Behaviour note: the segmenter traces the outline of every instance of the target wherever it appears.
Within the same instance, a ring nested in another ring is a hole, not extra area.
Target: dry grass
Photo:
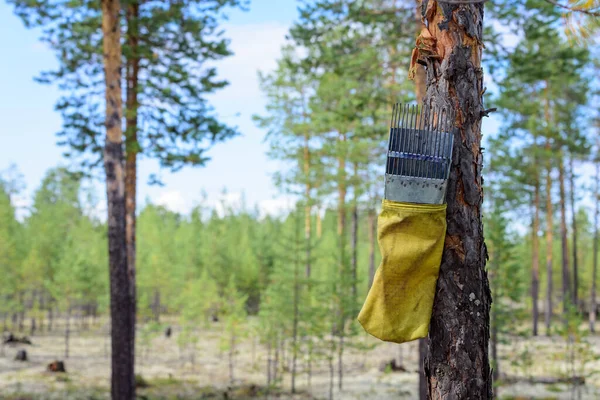
[[[303,356],[299,357],[297,384],[298,395],[290,396],[290,375],[286,372],[278,390],[267,393],[265,388],[266,350],[254,340],[248,339],[240,344],[235,363],[235,382],[230,386],[227,354],[220,349],[221,326],[217,323],[199,333],[200,337],[193,364],[189,351],[182,352],[177,345],[179,330],[175,329],[170,339],[160,335],[152,338],[148,347],[138,343],[137,371],[150,386],[138,390],[140,398],[153,399],[327,399],[329,394],[329,364],[324,360],[314,363],[311,383],[309,387]],[[106,326],[98,325],[91,329],[74,332],[70,342],[70,358],[64,359],[64,339],[60,330],[37,335],[32,338],[33,346],[25,346],[30,360],[25,363],[13,361],[14,355],[20,347],[6,347],[0,351],[0,399],[17,400],[108,399],[110,350]],[[340,392],[335,381],[334,399],[365,400],[417,399],[417,343],[410,343],[401,346],[380,342],[364,334],[355,339],[355,343],[367,346],[370,350],[347,349],[344,358],[344,390]],[[569,364],[559,356],[565,349],[564,339],[537,338],[532,340],[515,340],[512,345],[501,347],[502,358],[520,361],[514,364],[507,360],[501,365],[504,373],[515,375],[561,376],[569,371]],[[588,382],[574,393],[568,385],[544,385],[518,384],[500,387],[502,398],[541,399],[600,399],[600,374],[592,374],[600,369],[600,361],[587,362],[583,367]],[[379,370],[381,362],[399,356],[400,348],[402,352],[402,362],[407,368],[407,373],[386,373]],[[65,361],[67,374],[53,374],[45,370],[47,364],[57,359]],[[600,351],[600,339],[594,336],[586,358]],[[576,360],[578,368],[582,367],[580,360]]]

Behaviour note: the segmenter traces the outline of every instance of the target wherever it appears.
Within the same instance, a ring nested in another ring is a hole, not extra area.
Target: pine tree
[[[119,0],[102,0],[102,34],[106,107],[105,125],[106,129],[106,137],[103,156],[105,169],[108,212],[108,234],[111,304],[111,328],[112,362],[111,393],[113,400],[133,400],[135,396],[134,354],[135,336],[135,317],[134,278],[128,269],[127,258],[126,233],[125,175],[123,158],[121,122],[122,118],[121,65],[122,54],[120,33],[121,29],[120,14],[121,6]]]
[[[467,4],[440,3],[429,1],[423,3],[423,13],[432,42],[421,34],[426,47],[418,49],[417,59],[427,64],[427,93],[424,99],[425,104],[453,110],[460,133],[456,135],[453,152],[454,161],[449,178],[447,198],[447,215],[448,227],[429,335],[429,353],[425,367],[430,397],[435,400],[451,396],[486,399],[492,397],[492,386],[488,356],[490,293],[485,266],[486,254],[481,216],[482,193],[481,164],[481,119],[486,113],[482,105],[483,75],[481,67],[483,12],[483,3]]]

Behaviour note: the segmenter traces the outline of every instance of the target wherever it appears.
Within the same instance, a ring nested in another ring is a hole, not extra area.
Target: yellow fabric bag
[[[429,327],[446,232],[446,204],[424,204],[402,203],[387,200],[383,200],[383,207],[378,219],[378,241],[382,257],[381,263],[374,277],[374,281],[359,315],[358,320],[367,332],[381,340],[401,343],[428,336]]]

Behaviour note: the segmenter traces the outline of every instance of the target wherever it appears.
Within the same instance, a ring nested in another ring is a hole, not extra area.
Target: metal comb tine
[[[447,150],[446,149],[447,167],[445,176],[445,180],[449,178],[451,166],[454,136],[454,129],[452,129],[452,124],[454,123],[452,114],[450,114],[448,120],[449,126],[450,124],[448,131],[448,140],[449,144]]]
[[[404,143],[406,140],[406,136],[404,128],[406,125],[406,113],[407,105],[403,103],[402,108],[402,124],[399,128],[399,132],[401,132],[400,140],[398,142],[398,167],[396,171],[396,175],[400,175],[404,174],[404,159],[403,155],[405,146]]]
[[[398,165],[399,161],[398,154],[398,144],[400,140],[401,136],[401,128],[400,130],[401,123],[401,119],[402,109],[401,105],[397,102],[396,113],[396,118],[394,126],[394,137],[392,149],[394,155],[393,162],[391,166],[391,170],[392,170],[394,174],[397,174]]]
[[[424,129],[424,123],[426,120],[426,115],[424,105],[421,105],[421,111],[419,121],[419,125],[418,129],[420,136],[420,148],[421,146],[420,154],[426,154],[427,150],[427,144],[429,139],[429,135],[427,133],[426,129]],[[420,168],[420,174],[427,178],[428,176],[428,163],[426,158],[419,162]]]
[[[412,136],[413,140],[412,151],[412,174],[413,176],[418,174],[418,159],[419,135],[417,128],[417,125],[419,116],[419,112],[418,105],[415,105],[414,110],[414,119],[412,127],[413,127]]]
[[[420,106],[416,104],[416,111],[414,129],[415,147],[414,152],[416,155],[421,154],[420,148],[421,140],[422,140],[419,129],[420,121],[422,114],[422,110]],[[414,160],[415,168],[415,175],[420,175],[419,171],[420,169],[420,162],[417,155]]]
[[[437,130],[433,129],[428,129],[428,141],[427,148],[426,152],[428,157],[427,160],[428,169],[427,174],[427,178],[434,178],[435,163],[435,159],[433,158],[434,154],[435,143],[437,138]],[[428,118],[429,119],[431,118],[431,114]]]
[[[398,103],[393,105],[388,146],[388,155],[386,173],[385,198],[391,201],[427,204],[440,204],[444,203],[451,159],[453,133],[454,131],[450,110],[430,103],[416,105]]]
[[[434,166],[431,157],[432,153],[433,143],[435,143],[435,131],[425,128],[427,132],[427,141],[425,153],[426,153],[428,157],[425,162],[426,166],[427,166],[426,175],[427,178],[433,178],[433,170]],[[426,122],[430,119],[430,112],[428,111]]]
[[[397,145],[399,138],[400,132],[399,127],[400,125],[401,107],[399,103],[396,104],[396,109],[395,122],[393,126],[392,134],[393,138],[392,144],[390,149],[393,153],[393,161],[390,166],[391,171],[394,173],[398,162]]]
[[[392,108],[392,116],[390,122],[389,134],[388,139],[387,148],[386,169],[386,173],[389,173],[389,166],[391,161],[390,152],[390,151],[393,129],[392,130],[395,113],[395,105],[393,105]]]
[[[395,123],[397,120],[397,108],[398,104],[393,104],[392,117],[390,124],[390,130],[388,144],[387,170],[391,173],[392,172],[392,166],[394,161],[393,152],[392,154],[395,134]]]
[[[435,158],[434,161],[438,170],[436,173],[436,178],[439,177],[439,168],[443,167],[443,163],[440,163],[441,159],[441,152],[439,151],[441,146],[441,142],[445,134],[446,128],[444,122],[444,110],[441,106],[438,111],[438,123],[437,125],[436,136],[440,139],[436,140],[440,142],[438,147],[434,153]]]
[[[443,111],[445,116],[443,122],[443,130],[441,135],[440,142],[437,154],[438,160],[439,158],[438,177],[443,179],[445,166],[445,159],[444,150],[447,142],[448,136],[448,128],[447,124],[448,120],[447,111],[445,107]]]
[[[409,164],[408,174],[412,176],[414,173],[414,164],[413,160],[414,148],[415,137],[414,133],[415,113],[415,105],[412,105],[410,114],[409,135],[409,141],[408,152],[409,156],[408,160]]]

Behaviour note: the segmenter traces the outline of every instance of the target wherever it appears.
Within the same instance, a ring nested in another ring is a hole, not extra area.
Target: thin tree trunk
[[[345,156],[343,155],[338,158],[338,222],[337,231],[339,239],[339,279],[337,296],[339,297],[339,320],[338,333],[339,337],[338,360],[338,385],[340,392],[343,387],[343,359],[346,313],[344,305],[346,287],[346,251],[345,247],[346,227],[346,196],[347,192],[346,183],[346,163]],[[340,134],[340,142],[344,147],[346,143],[346,134]]]
[[[423,104],[455,111],[455,123],[459,131],[455,136],[452,166],[447,189],[447,232],[429,333],[429,352],[425,364],[425,373],[428,383],[428,397],[435,400],[452,398],[469,399],[492,399],[492,382],[488,355],[491,295],[485,266],[486,258],[481,212],[483,196],[481,172],[483,158],[481,148],[481,118],[485,114],[482,102],[483,84],[483,72],[481,67],[483,23],[483,2],[471,4],[451,4],[429,0],[424,3],[423,14],[436,46],[432,50],[435,56],[422,51],[419,59],[427,65],[427,91]]]
[[[553,280],[552,276],[553,264],[553,251],[552,247],[553,239],[553,218],[552,191],[551,169],[550,162],[548,162],[546,180],[546,261],[547,285],[545,319],[546,327],[546,335],[550,335],[553,306],[552,296],[553,288]],[[550,147],[548,143],[547,148]]]
[[[48,303],[49,307],[48,308],[48,331],[51,332],[53,328],[53,306],[52,301],[51,299]]]
[[[539,213],[540,207],[540,185],[538,172],[536,171],[534,186],[534,204],[532,230],[532,282],[531,286],[533,326],[533,336],[537,336],[538,334],[539,306],[538,308],[539,290],[539,235],[538,237],[540,222],[540,217]]]
[[[271,387],[271,371],[272,363],[271,354],[272,346],[272,342],[269,340],[267,344],[267,367],[266,371],[267,379],[267,387]]]
[[[553,308],[552,296],[553,288],[552,270],[553,264],[553,251],[552,247],[553,241],[553,217],[552,194],[552,187],[551,170],[552,172],[551,160],[548,158],[547,162],[546,189],[546,264],[547,276],[546,311],[546,335],[550,336],[551,323]],[[548,128],[551,121],[549,93],[549,83],[546,81],[545,94],[544,115]],[[546,157],[549,157],[551,146],[550,139],[547,137],[545,147],[546,153]]]
[[[69,359],[69,353],[70,345],[69,347],[70,339],[70,327],[71,313],[72,309],[70,305],[69,305],[67,313],[65,328],[65,359]]]
[[[122,131],[121,125],[122,117],[121,67],[120,18],[121,6],[119,0],[102,0],[102,14],[104,69],[106,89],[106,137],[104,153],[107,192],[109,261],[110,269],[110,304],[112,324],[112,360],[111,393],[113,400],[133,400],[135,396],[133,334],[134,330],[133,307],[130,289],[130,276],[127,265],[125,183],[125,172],[123,168]]]
[[[357,290],[358,272],[357,274],[358,251],[358,226],[359,222],[358,201],[358,196],[357,189],[358,183],[355,183],[353,194],[352,215],[351,251],[352,256],[351,263],[351,272],[352,276],[351,289],[352,313],[353,316],[358,315],[358,310],[356,309],[358,305]],[[354,163],[354,176],[355,180],[358,180],[358,167],[357,163]]]
[[[579,298],[579,282],[578,259],[578,251],[577,247],[578,243],[577,232],[577,214],[575,196],[575,183],[574,160],[573,154],[571,155],[569,164],[570,198],[570,206],[572,214],[572,250],[573,272],[573,303],[578,310],[580,309]]]
[[[154,294],[153,308],[154,320],[157,324],[160,320],[161,301],[160,296],[160,289],[156,288],[155,287]]]
[[[273,369],[273,381],[276,385],[277,383],[278,376],[279,356],[279,347],[280,349],[279,343],[279,339],[280,338],[276,337],[275,344],[275,357]]]
[[[331,349],[330,347],[331,353],[329,359],[329,392],[329,400],[333,400],[334,378],[334,360],[335,354],[334,356],[335,346],[334,338],[332,335],[331,344]]]
[[[132,351],[135,352],[136,293],[136,207],[137,185],[137,154],[140,149],[137,139],[138,121],[138,83],[140,69],[139,44],[139,29],[138,25],[139,9],[139,0],[128,0],[126,13],[127,25],[126,39],[129,47],[126,69],[127,74],[126,79],[127,84],[126,93],[126,115],[125,148],[126,152],[125,169],[125,197],[127,262],[129,285],[129,292],[131,304],[132,331],[130,336]]]
[[[291,380],[291,392],[296,394],[296,389],[295,385],[296,379],[296,370],[298,347],[297,341],[298,335],[300,288],[299,282],[300,276],[299,269],[300,235],[299,231],[300,227],[299,225],[300,221],[296,220],[296,230],[295,247],[294,279],[293,310],[294,314],[293,316],[292,339],[292,357]],[[298,215],[298,211],[296,211],[296,215]]]
[[[233,333],[231,336],[229,354],[229,370],[230,384],[232,384],[233,386],[234,380],[234,364],[235,344],[235,336]]]
[[[596,160],[596,168],[595,175],[596,184],[594,196],[595,205],[594,224],[593,251],[593,257],[592,280],[590,296],[589,324],[591,332],[595,332],[596,313],[597,309],[596,294],[596,286],[598,263],[599,237],[599,227],[600,205],[600,160]]]
[[[309,172],[310,174],[310,162],[309,135],[305,134],[304,138],[303,159],[303,168],[306,181],[305,186],[305,224],[304,228],[306,249],[305,250],[306,261],[305,268],[305,274],[306,278],[311,278],[311,203],[311,186]]]
[[[559,185],[560,207],[560,222],[561,238],[562,268],[563,316],[566,324],[568,311],[572,296],[570,278],[569,257],[567,237],[568,235],[566,219],[566,199],[565,182],[564,159],[561,151],[559,155]]]
[[[369,244],[369,290],[373,283],[375,272],[375,255],[376,225],[375,223],[376,219],[375,210],[370,208],[368,215],[368,222]]]

